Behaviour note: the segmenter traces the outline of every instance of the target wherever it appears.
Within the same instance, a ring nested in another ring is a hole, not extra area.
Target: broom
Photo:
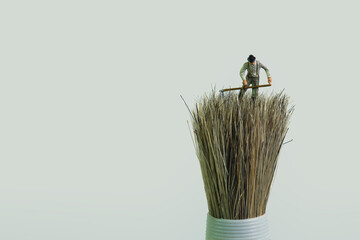
[[[195,107],[191,112],[196,152],[200,164],[208,206],[206,240],[257,239],[269,239],[269,231],[266,216],[266,207],[272,182],[277,164],[277,160],[287,132],[289,120],[294,108],[288,109],[289,98],[286,94],[280,93],[269,96],[260,95],[254,100],[247,94],[240,101],[237,95],[232,92],[228,93],[224,96],[218,96],[214,89],[210,94],[206,94],[197,102]]]

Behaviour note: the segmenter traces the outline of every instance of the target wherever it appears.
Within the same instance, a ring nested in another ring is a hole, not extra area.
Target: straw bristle
[[[229,93],[222,97],[214,91],[200,99],[192,113],[192,124],[194,132],[196,152],[200,163],[210,215],[217,218],[230,219],[246,219],[260,216],[265,213],[271,185],[275,171],[280,150],[287,132],[289,119],[293,110],[293,107],[288,110],[288,97],[282,93],[277,94],[267,97],[263,95],[258,96],[255,101],[247,94],[240,101],[236,93]]]

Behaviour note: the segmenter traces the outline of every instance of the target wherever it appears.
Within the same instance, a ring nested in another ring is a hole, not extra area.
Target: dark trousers
[[[246,76],[246,79],[248,86],[254,86],[259,85],[259,77],[252,77]],[[252,97],[257,97],[258,95],[259,88],[252,88]],[[245,96],[244,95],[247,90],[247,88],[244,88],[240,90],[239,97]]]

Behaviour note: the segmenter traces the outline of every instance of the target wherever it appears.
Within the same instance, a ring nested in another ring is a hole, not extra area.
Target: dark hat
[[[247,60],[251,63],[253,63],[255,61],[256,57],[252,55],[249,55],[248,59]]]

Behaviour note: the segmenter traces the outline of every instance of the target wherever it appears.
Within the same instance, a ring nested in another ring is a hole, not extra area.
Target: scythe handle
[[[271,84],[267,84],[263,85],[249,86],[246,87],[247,89],[252,88],[267,87],[271,86]],[[230,88],[219,90],[221,92],[236,90],[240,90],[244,88],[245,87],[240,87],[236,88]]]

